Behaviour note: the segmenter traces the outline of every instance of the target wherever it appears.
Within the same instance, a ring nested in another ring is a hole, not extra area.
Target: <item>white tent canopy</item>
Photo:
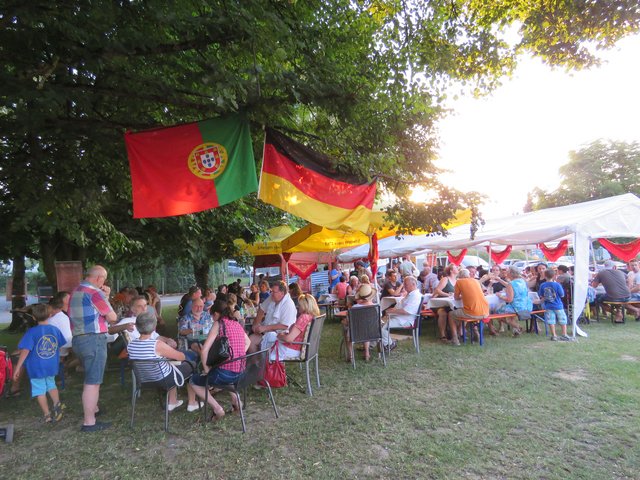
[[[477,232],[474,239],[470,239],[470,225],[465,225],[451,229],[446,237],[407,236],[403,239],[390,242],[389,246],[379,243],[380,258],[418,252],[426,250],[456,250],[478,245],[532,245],[568,238],[574,247],[575,272],[575,283],[573,317],[574,331],[576,322],[585,304],[588,284],[588,267],[590,242],[598,238],[621,237],[640,237],[640,199],[631,193],[613,197],[560,207],[536,211],[517,216],[487,221]],[[368,246],[362,246],[338,256],[340,261],[353,261],[349,259],[365,257],[367,253],[353,252]]]

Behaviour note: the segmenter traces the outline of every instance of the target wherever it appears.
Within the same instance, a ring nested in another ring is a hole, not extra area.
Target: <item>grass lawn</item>
[[[28,386],[17,399],[0,399],[0,424],[13,421],[16,431],[13,444],[0,443],[1,478],[174,478],[453,478],[611,479],[618,478],[640,478],[640,373],[640,322],[617,326],[604,321],[583,327],[591,336],[574,343],[556,343],[532,334],[487,338],[484,348],[469,345],[457,348],[436,344],[432,321],[423,330],[421,355],[416,355],[410,341],[402,341],[385,368],[377,360],[367,364],[359,356],[356,370],[337,357],[341,329],[336,322],[324,325],[320,362],[323,387],[308,398],[300,388],[291,386],[274,392],[281,415],[276,421],[264,392],[250,390],[246,412],[248,432],[242,435],[239,417],[228,415],[223,421],[202,427],[184,408],[170,414],[170,435],[161,430],[163,414],[153,392],[145,391],[138,404],[135,428],[129,429],[131,382],[121,387],[115,362],[111,367],[101,391],[101,403],[108,411],[106,418],[115,425],[108,431],[90,434],[78,432],[81,424],[81,375],[71,374],[62,396],[68,407],[61,423],[51,426],[42,424],[36,402],[28,398]],[[17,336],[0,335],[0,343],[17,344]],[[288,372],[303,383],[300,370],[290,366]],[[228,395],[221,400],[228,407]]]

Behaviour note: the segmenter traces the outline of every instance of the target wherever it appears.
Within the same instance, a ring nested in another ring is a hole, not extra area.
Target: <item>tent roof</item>
[[[640,199],[631,193],[608,198],[531,212],[521,215],[486,221],[476,233],[474,239],[470,238],[470,224],[450,229],[448,236],[406,236],[400,239],[390,238],[379,242],[380,259],[433,250],[456,250],[472,246],[493,244],[500,245],[529,245],[559,240],[577,232],[590,238],[617,237],[640,237]],[[346,262],[367,256],[369,246],[365,245],[344,253],[338,257],[340,261]]]

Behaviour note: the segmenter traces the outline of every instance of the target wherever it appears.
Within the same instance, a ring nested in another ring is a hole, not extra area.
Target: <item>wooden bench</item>
[[[625,323],[625,319],[626,307],[632,305],[637,307],[640,302],[635,301],[619,302],[603,300],[602,305],[606,305],[610,307],[610,317],[612,323]],[[615,312],[619,309],[621,309],[622,317],[622,322],[615,322]],[[597,321],[599,321],[600,315],[600,308],[597,311]]]
[[[545,309],[540,309],[538,310],[534,310],[530,312],[531,318],[529,319],[525,319],[525,329],[527,333],[531,333],[532,329],[536,334],[539,334],[539,328],[538,330],[537,320],[542,320],[545,324],[545,335],[547,335],[547,329],[546,322],[544,322],[544,317]],[[495,319],[497,320],[515,317],[519,320],[518,314],[514,313],[502,313],[498,314],[492,314],[487,317],[487,322]],[[529,323],[531,319],[531,324]]]

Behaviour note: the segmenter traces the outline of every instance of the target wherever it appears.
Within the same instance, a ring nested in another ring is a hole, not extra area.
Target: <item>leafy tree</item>
[[[617,141],[598,140],[581,149],[569,153],[569,162],[565,165],[561,166],[559,170],[562,180],[560,187],[554,191],[548,192],[537,188],[528,194],[527,211],[566,205],[628,193],[640,194],[640,143],[636,142],[629,143]]]
[[[130,182],[122,137],[123,131],[196,120],[243,109],[257,128],[264,124],[307,133],[302,139],[337,159],[338,167],[369,178],[378,177],[381,188],[397,195],[398,201],[389,213],[402,228],[436,228],[460,208],[477,205],[478,197],[441,186],[432,162],[437,145],[434,124],[442,114],[443,95],[451,80],[466,81],[474,93],[486,93],[514,68],[517,53],[530,50],[552,64],[576,68],[597,63],[591,47],[609,47],[622,36],[638,29],[639,8],[636,2],[619,0],[604,2],[549,2],[466,0],[422,2],[405,0],[241,1],[180,0],[176,2],[86,1],[6,2],[0,6],[0,139],[0,212],[10,230],[0,238],[0,256],[24,255],[35,249],[42,258],[48,278],[53,283],[53,260],[70,259],[125,262],[142,254],[169,255],[191,260],[197,271],[203,272],[205,263],[234,253],[230,240],[234,233],[251,239],[260,234],[271,219],[283,216],[249,197],[223,209],[174,219],[135,221],[131,218]],[[405,198],[415,183],[438,192],[438,201],[418,209]],[[513,46],[505,42],[504,30],[517,23],[522,39]],[[261,137],[256,135],[256,151],[260,150]]]

